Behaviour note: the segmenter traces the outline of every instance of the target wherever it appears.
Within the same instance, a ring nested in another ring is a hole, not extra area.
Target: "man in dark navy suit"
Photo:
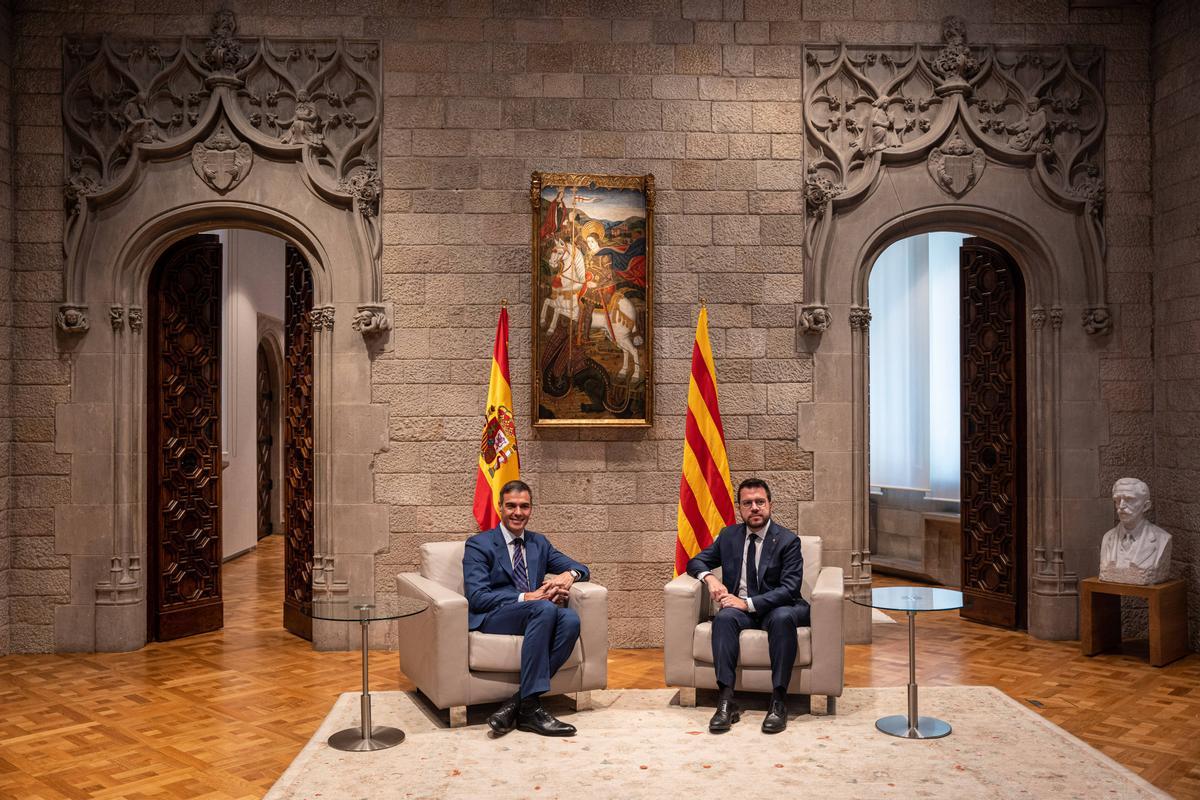
[[[487,719],[493,731],[502,735],[516,728],[548,736],[572,736],[576,728],[555,718],[541,706],[540,696],[550,689],[550,679],[567,660],[579,636],[580,620],[576,610],[565,608],[572,583],[589,578],[588,568],[556,550],[545,536],[525,529],[532,509],[531,489],[526,483],[514,479],[501,488],[499,506],[501,525],[467,539],[463,559],[465,590],[469,605],[469,629],[491,634],[523,635],[519,691]]]
[[[764,733],[779,733],[787,727],[786,693],[797,652],[797,628],[809,624],[810,608],[801,595],[803,564],[800,541],[795,533],[770,520],[770,488],[763,480],[751,478],[739,484],[738,505],[743,524],[725,527],[711,544],[688,562],[687,573],[705,582],[713,599],[722,606],[712,621],[712,651],[719,692],[718,706],[708,726],[712,733],[725,732],[740,718],[740,710],[733,699],[741,631],[750,628],[767,630],[773,689],[770,707],[761,727]],[[723,579],[719,581],[712,571],[721,566]]]

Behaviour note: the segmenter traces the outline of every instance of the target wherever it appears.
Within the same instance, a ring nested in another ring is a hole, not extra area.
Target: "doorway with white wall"
[[[964,589],[967,617],[1008,627],[1026,627],[1024,574],[1026,570],[1024,412],[1024,286],[1018,267],[1005,251],[989,241],[953,231],[936,231],[902,238],[888,246],[876,260],[868,280],[871,315],[869,334],[869,536],[873,567],[881,572]]]

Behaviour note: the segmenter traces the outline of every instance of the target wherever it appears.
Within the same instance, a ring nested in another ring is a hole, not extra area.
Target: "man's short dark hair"
[[[530,495],[530,501],[532,504],[532,491],[530,486],[522,480],[517,479],[509,481],[502,486],[499,493],[498,503],[502,504],[506,495],[510,493],[525,492]]]
[[[757,478],[749,478],[744,480],[739,484],[737,492],[737,498],[740,503],[742,491],[745,489],[760,488],[765,491],[768,501],[771,501],[771,492],[769,486],[764,480]]]

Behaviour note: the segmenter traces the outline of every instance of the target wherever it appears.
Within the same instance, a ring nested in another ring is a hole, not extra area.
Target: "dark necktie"
[[[529,582],[523,546],[524,542],[522,538],[514,538],[513,542],[514,548],[513,564],[515,581],[519,592],[524,593],[529,591]]]
[[[759,594],[757,573],[756,554],[757,535],[750,534],[746,560],[746,582],[747,596],[752,597]]]

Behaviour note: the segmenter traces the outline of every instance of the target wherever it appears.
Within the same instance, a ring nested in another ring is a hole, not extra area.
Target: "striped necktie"
[[[514,547],[513,563],[515,582],[519,592],[524,593],[529,591],[529,582],[526,563],[524,553],[524,542],[522,538],[514,538],[512,543]]]

